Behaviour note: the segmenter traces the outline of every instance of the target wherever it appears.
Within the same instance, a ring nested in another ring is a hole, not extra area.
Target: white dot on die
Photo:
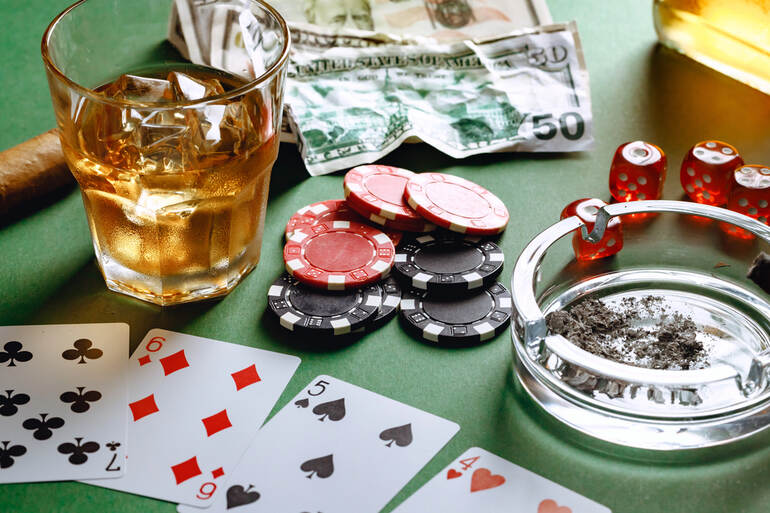
[[[686,187],[686,190],[691,193],[694,192],[694,188],[692,184],[688,184]]]
[[[647,183],[647,179],[646,178],[642,176],[643,177],[639,177],[637,181],[640,185],[644,185]]]
[[[707,174],[704,174],[702,178],[705,183],[711,183],[711,176]]]
[[[761,216],[757,218],[757,220],[763,223],[767,223],[767,218],[763,216]]]
[[[618,178],[622,181],[627,181],[628,179],[628,175],[624,173],[620,173],[618,176]]]
[[[738,205],[743,207],[748,205],[748,200],[745,198],[740,198],[738,201]]]
[[[758,202],[760,208],[765,208],[768,206],[768,202],[765,200],[760,200],[759,203]]]
[[[638,195],[638,199],[643,200],[647,199],[646,198],[646,194],[644,193],[639,193]]]
[[[716,147],[716,143],[712,142],[707,142],[705,146],[709,148],[713,148]]]
[[[703,198],[708,200],[709,199],[712,197],[708,191],[703,191],[702,194]]]
[[[701,187],[703,187],[703,182],[701,180],[697,179],[695,181],[695,185],[700,188]]]
[[[723,154],[729,155],[733,153],[733,150],[729,148],[725,147],[721,150]]]
[[[704,153],[706,151],[700,148],[699,148],[693,151],[696,156],[702,156]]]
[[[752,207],[748,209],[748,213],[751,215],[755,215],[759,212],[758,211],[756,208]]]
[[[612,238],[608,240],[606,244],[607,247],[611,247],[615,245],[616,244],[616,240],[613,238]]]
[[[637,185],[633,183],[629,183],[631,184],[628,184],[628,189],[632,191],[636,190],[637,189]]]
[[[693,168],[692,167],[688,167],[686,171],[689,176],[694,176],[695,174],[695,172]]]

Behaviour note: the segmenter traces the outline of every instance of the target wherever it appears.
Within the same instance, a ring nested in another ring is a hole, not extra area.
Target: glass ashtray
[[[750,436],[770,426],[770,297],[745,276],[758,251],[769,248],[770,227],[753,219],[725,209],[681,201],[638,201],[609,205],[599,210],[593,231],[589,235],[582,220],[571,216],[544,230],[529,243],[516,262],[512,278],[514,371],[524,389],[540,407],[558,420],[591,437],[632,448],[662,451],[702,448],[724,444]],[[668,315],[680,314],[693,320],[698,329],[698,337],[707,356],[707,365],[671,370],[647,368],[599,356],[548,330],[546,316],[590,298],[612,306],[651,295]],[[573,259],[570,241],[575,231],[586,240],[600,241],[609,220],[624,215],[624,247],[616,256],[584,264]],[[734,225],[756,235],[750,238],[731,237],[725,227]]]

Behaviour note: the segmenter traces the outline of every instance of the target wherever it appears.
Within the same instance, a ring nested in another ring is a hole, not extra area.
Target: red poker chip
[[[436,229],[436,225],[419,216],[416,219],[395,221],[384,218],[374,213],[370,213],[370,209],[352,196],[348,196],[346,202],[351,209],[357,212],[368,221],[381,226],[385,228],[400,231],[424,233],[432,231]]]
[[[336,220],[319,222],[313,225],[298,225],[284,247],[284,260],[287,271],[298,280],[310,286],[332,290],[342,290],[359,287],[378,281],[389,274],[395,257],[395,248],[390,238],[379,229],[353,221]]]
[[[394,246],[395,247],[399,245],[403,237],[403,232],[383,227],[381,230],[390,238]]]
[[[359,222],[364,222],[361,216],[348,205],[344,199],[336,199],[318,202],[306,206],[298,210],[289,220],[286,225],[285,234],[287,239],[291,236],[296,227],[304,224],[309,225],[313,225],[319,222],[328,221],[343,220]]]
[[[389,221],[402,222],[411,222],[422,221],[421,216],[408,205],[404,198],[404,190],[408,181],[416,175],[412,172],[404,169],[389,166],[377,165],[364,165],[353,168],[345,174],[343,185],[346,199],[352,199],[359,208],[360,213],[377,224],[384,225]]]
[[[453,175],[438,173],[425,173],[417,175],[408,182],[405,191],[405,197],[409,204],[424,218],[440,226],[456,232],[474,235],[494,235],[503,231],[509,220],[509,213],[503,202],[496,196],[485,188],[470,181]]]

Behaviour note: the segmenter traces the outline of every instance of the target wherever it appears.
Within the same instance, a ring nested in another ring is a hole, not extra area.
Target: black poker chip
[[[381,306],[381,289],[378,283],[360,288],[334,293],[320,289],[305,286],[289,275],[285,273],[271,285],[268,291],[268,301],[270,309],[278,316],[281,326],[292,331],[319,335],[338,336],[346,335],[360,328],[364,328],[376,318]]]
[[[428,291],[432,293],[455,296],[464,295],[493,283],[502,270],[504,262],[504,252],[495,243],[472,236],[461,236],[447,232],[440,231],[415,237],[404,241],[397,249],[393,269],[402,280],[412,288]]]
[[[400,307],[400,302],[402,293],[397,281],[392,276],[376,284],[381,290],[381,305],[373,321],[367,324],[365,328],[360,328],[359,331],[372,331],[381,327],[396,315]]]
[[[483,342],[493,338],[505,330],[509,323],[512,312],[512,298],[508,290],[500,282],[496,282],[474,293],[458,299],[438,299],[434,294],[414,289],[403,293],[401,303],[401,318],[405,326],[423,339],[434,343],[463,345]]]

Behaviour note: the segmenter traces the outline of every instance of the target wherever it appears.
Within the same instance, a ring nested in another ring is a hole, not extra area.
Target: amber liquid
[[[274,107],[264,104],[260,90],[243,96],[194,109],[126,108],[85,100],[70,126],[63,127],[62,144],[66,159],[80,186],[98,260],[108,285],[112,289],[159,304],[173,304],[222,295],[232,289],[258,262],[271,169],[278,153],[278,139],[275,134]],[[244,84],[240,79],[201,66],[188,66],[182,71],[192,78],[208,81],[216,79],[226,92]],[[164,78],[172,68],[133,73],[148,77]]]
[[[701,62],[766,93],[770,93],[770,0],[654,0],[655,25],[661,42]]]

